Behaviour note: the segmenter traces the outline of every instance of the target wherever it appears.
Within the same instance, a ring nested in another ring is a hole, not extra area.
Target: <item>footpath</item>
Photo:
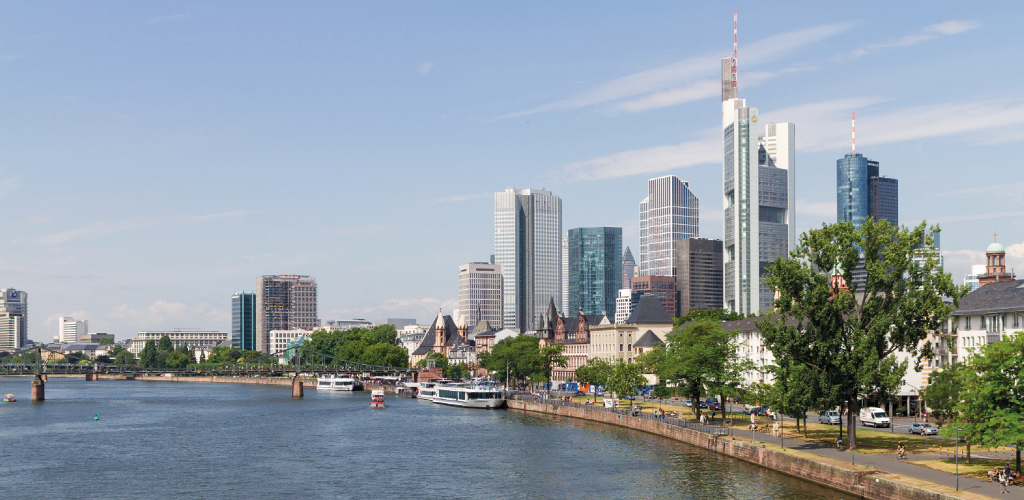
[[[509,408],[587,419],[632,428],[686,442],[866,498],[895,499],[976,499],[980,497],[1024,499],[1024,487],[1010,486],[1006,494],[1001,493],[1001,486],[997,483],[932,469],[898,460],[894,456],[845,452],[790,438],[783,440],[764,432],[753,432],[714,426],[704,426],[674,418],[658,418],[650,414],[632,416],[625,410],[609,410],[597,407],[551,400],[539,401],[525,400],[509,402]],[[801,454],[791,455],[774,449],[784,446]],[[821,456],[830,460],[816,461],[805,455]],[[773,447],[765,449],[764,443]],[[909,454],[909,461],[916,457]]]

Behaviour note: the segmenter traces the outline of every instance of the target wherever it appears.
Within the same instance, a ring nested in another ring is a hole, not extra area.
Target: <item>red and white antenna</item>
[[[852,154],[856,154],[855,137],[855,112],[853,112],[852,115],[851,128],[852,150]]]
[[[732,66],[731,71],[732,75],[732,87],[737,89],[737,73],[738,45],[738,11],[734,11],[734,48],[732,58]]]

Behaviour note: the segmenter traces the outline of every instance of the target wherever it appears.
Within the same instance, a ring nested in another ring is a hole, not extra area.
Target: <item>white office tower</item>
[[[648,180],[648,195],[639,203],[640,241],[640,276],[676,276],[675,240],[699,237],[699,200],[690,190],[686,181],[682,181],[673,175]]]
[[[778,258],[787,258],[790,249],[795,247],[795,125],[791,123],[768,124],[764,135],[758,135],[758,109],[746,106],[745,100],[738,98],[736,78],[736,52],[734,43],[733,57],[723,59],[723,128],[724,150],[723,175],[724,239],[724,308],[746,314],[767,311],[772,307],[773,294],[763,283],[762,276],[765,269]]]
[[[88,333],[88,328],[87,321],[77,321],[71,317],[58,317],[58,342],[63,343],[71,343],[78,342],[82,337]]]
[[[628,319],[632,312],[631,294],[631,289],[625,288],[619,290],[616,300],[616,309],[614,321],[617,324],[625,324],[626,319]]]
[[[504,327],[521,332],[537,329],[539,315],[546,312],[549,301],[562,304],[562,200],[548,191],[527,189],[521,190],[510,188],[495,194],[495,264],[502,265],[504,293]]]
[[[494,264],[476,262],[459,266],[459,305],[457,317],[460,315],[466,319],[468,328],[471,332],[481,321],[486,321],[492,328],[499,327],[503,322],[503,279],[501,266]]]
[[[0,336],[0,347],[15,349],[28,345],[27,320],[27,292],[17,290],[12,288],[7,289],[0,289],[1,296],[0,301]]]

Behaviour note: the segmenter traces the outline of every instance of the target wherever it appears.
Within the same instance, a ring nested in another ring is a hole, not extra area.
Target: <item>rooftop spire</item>
[[[856,154],[855,139],[855,111],[852,115],[851,127],[852,127],[851,133],[852,145],[852,154]]]
[[[734,11],[734,42],[732,58],[732,86],[734,89],[738,89],[737,82],[737,70],[738,48],[738,11]]]

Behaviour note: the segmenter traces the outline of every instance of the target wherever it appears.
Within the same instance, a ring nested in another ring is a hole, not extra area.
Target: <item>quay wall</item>
[[[594,409],[524,401],[508,400],[507,404],[510,409],[559,415],[626,427],[684,442],[730,456],[780,472],[865,498],[881,500],[962,500],[963,497],[933,491],[896,481],[882,475],[880,471],[865,468],[854,470],[816,460],[756,446],[746,441],[733,440],[731,436],[716,436],[696,430],[656,420],[636,417]]]

